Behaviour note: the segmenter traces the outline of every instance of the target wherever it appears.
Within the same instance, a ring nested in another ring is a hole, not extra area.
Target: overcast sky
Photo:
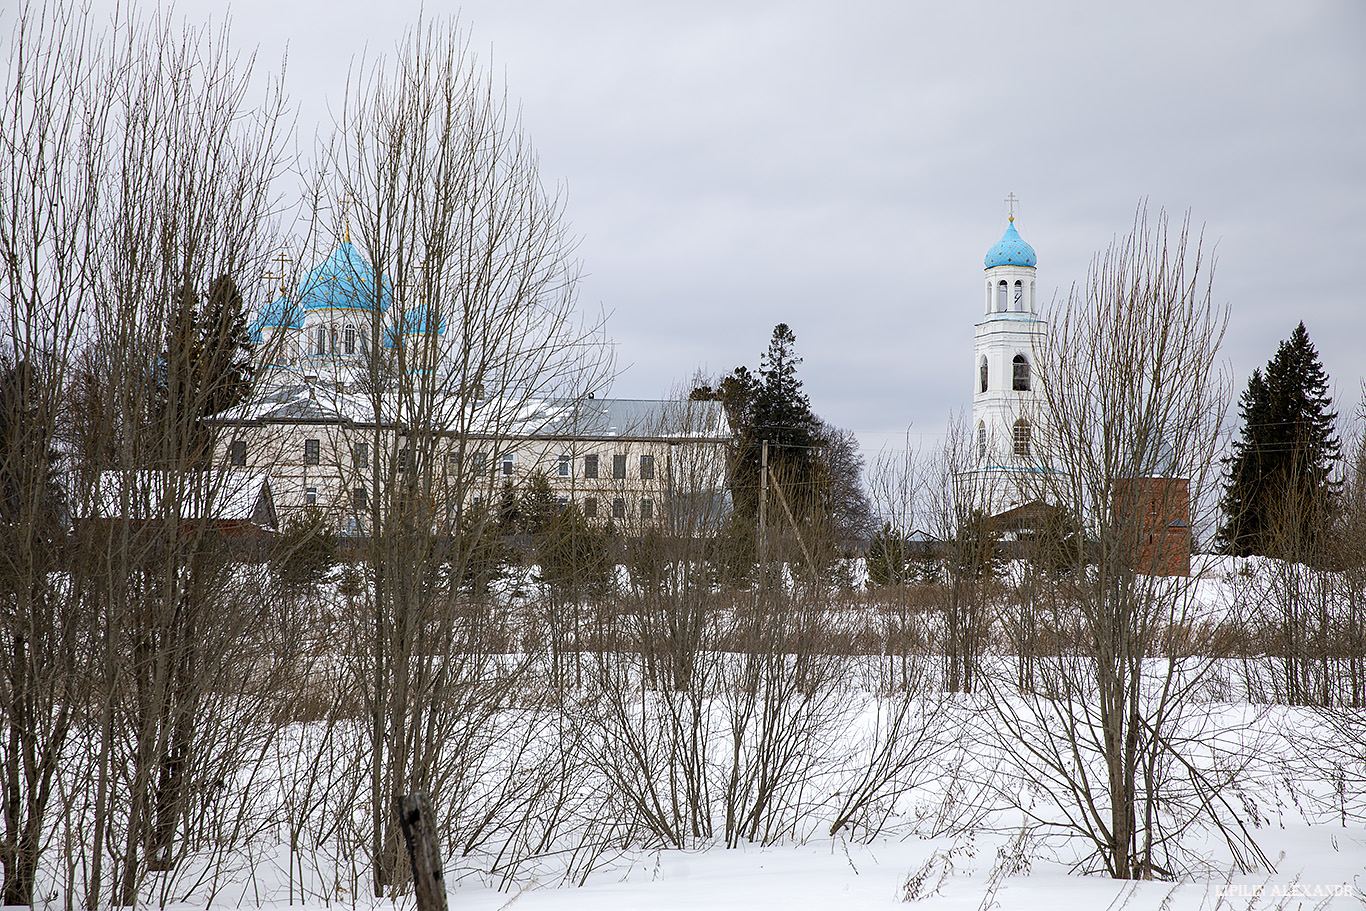
[[[1233,313],[1224,351],[1239,390],[1302,318],[1335,384],[1340,409],[1355,411],[1366,362],[1366,5],[1358,1],[1097,3],[719,2],[658,3],[480,0],[459,5],[426,4],[427,17],[458,15],[521,107],[547,183],[564,185],[584,267],[580,304],[608,311],[622,371],[613,395],[660,397],[700,369],[716,374],[757,363],[776,322],[787,322],[796,334],[806,389],[818,414],[857,433],[870,453],[908,432],[932,444],[952,411],[971,407],[973,327],[981,308],[982,257],[1006,228],[1006,194],[1019,196],[1017,226],[1038,253],[1039,296],[1046,301],[1082,279],[1091,256],[1130,226],[1138,202],[1192,216],[1217,254],[1214,296]],[[305,133],[328,128],[353,56],[389,52],[419,14],[419,2],[287,2],[252,0],[231,6],[234,43],[260,49],[259,66],[275,66],[288,46],[288,86]],[[222,4],[181,2],[176,9],[192,20],[222,17]]]

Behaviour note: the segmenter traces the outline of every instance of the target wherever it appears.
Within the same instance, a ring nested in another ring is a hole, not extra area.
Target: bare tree
[[[345,230],[371,271],[352,280],[357,306],[366,311],[369,358],[361,382],[366,469],[356,468],[368,491],[368,614],[355,620],[363,675],[357,680],[369,720],[373,885],[378,896],[402,875],[396,799],[413,791],[429,791],[443,819],[455,769],[483,760],[495,708],[516,669],[496,660],[479,638],[480,624],[467,621],[480,605],[463,603],[456,581],[493,527],[463,521],[475,495],[493,502],[496,464],[518,435],[534,432],[536,405],[550,399],[569,405],[605,384],[608,362],[598,323],[579,319],[574,293],[578,270],[560,196],[543,187],[534,153],[507,101],[454,24],[418,23],[394,55],[352,80],[328,160],[337,194],[350,199]]]
[[[68,738],[77,724],[86,681],[82,597],[76,579],[60,580],[67,515],[58,437],[81,325],[89,309],[96,242],[97,163],[105,136],[104,109],[108,87],[97,78],[97,51],[86,18],[63,6],[36,8],[24,3],[13,22],[0,109],[0,317],[0,587],[0,727],[4,732],[0,777],[3,817],[0,847],[5,905],[31,905]]]
[[[238,579],[216,524],[225,504],[240,495],[237,478],[211,456],[213,439],[205,418],[250,389],[232,368],[226,344],[240,322],[233,285],[246,285],[265,271],[278,203],[273,186],[284,169],[285,101],[274,84],[258,105],[249,104],[250,68],[237,61],[223,33],[178,31],[169,15],[116,20],[93,78],[101,88],[106,133],[90,169],[98,190],[85,321],[68,329],[82,339],[70,449],[84,459],[70,475],[77,538],[72,577],[86,587],[94,696],[85,705],[89,830],[80,818],[87,906],[97,906],[106,889],[106,862],[115,858],[114,900],[134,904],[150,872],[168,889],[183,859],[230,809],[205,814],[207,797],[240,810],[251,802],[235,788],[236,770],[260,752],[248,706],[259,706],[261,680],[269,677],[261,601]],[[201,315],[215,308],[222,316],[207,324]]]
[[[991,514],[1010,479],[975,469],[969,423],[960,415],[950,420],[947,436],[932,469],[933,474],[928,484],[928,520],[933,536],[942,543],[943,593],[941,642],[944,659],[943,682],[949,692],[973,692],[992,625],[992,601],[1002,561],[999,536]]]
[[[1053,796],[1048,808],[1027,810],[1036,823],[1086,839],[1103,869],[1118,879],[1171,875],[1183,861],[1182,836],[1192,825],[1209,824],[1222,833],[1239,865],[1263,860],[1231,802],[1236,765],[1217,746],[1206,718],[1193,704],[1214,660],[1196,610],[1194,582],[1185,576],[1166,576],[1161,536],[1188,502],[1198,509],[1212,477],[1231,384],[1216,359],[1228,313],[1211,302],[1209,271],[1187,221],[1171,232],[1162,213],[1152,223],[1140,208],[1131,232],[1095,258],[1086,281],[1058,308],[1039,360],[1044,412],[1036,417],[1038,470],[1026,473],[1028,494],[1084,516],[1091,544],[1064,538],[1077,583],[1055,589],[1069,599],[1051,615],[1074,618],[1075,647],[1041,664],[1033,686],[1018,690],[1015,680],[990,679],[987,689],[1007,752],[1027,781]]]

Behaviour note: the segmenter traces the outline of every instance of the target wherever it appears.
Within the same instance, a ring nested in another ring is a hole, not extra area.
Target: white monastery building
[[[268,475],[282,517],[307,506],[321,510],[346,534],[368,534],[374,512],[398,486],[421,487],[437,511],[434,524],[457,519],[463,511],[494,505],[506,485],[520,492],[537,477],[546,479],[561,509],[573,504],[585,518],[609,521],[628,533],[668,525],[686,513],[725,508],[725,452],[731,433],[720,402],[596,398],[591,390],[569,398],[507,380],[491,389],[461,371],[461,363],[473,360],[457,324],[459,308],[449,318],[439,303],[420,299],[405,309],[387,278],[377,273],[347,238],[297,283],[260,308],[248,331],[263,371],[254,400],[216,416],[223,467]],[[371,373],[372,362],[384,365],[379,374]],[[518,377],[534,384],[538,376]]]

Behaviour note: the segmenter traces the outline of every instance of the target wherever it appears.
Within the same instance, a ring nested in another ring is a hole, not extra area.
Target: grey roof
[[[709,401],[597,398],[571,400],[545,397],[498,396],[478,400],[472,420],[457,422],[452,414],[451,425],[465,424],[473,436],[487,435],[502,438],[600,438],[726,440],[732,435],[721,402]],[[339,390],[336,383],[312,381],[301,375],[284,374],[281,380],[265,388],[253,401],[216,416],[219,423],[335,423],[368,426],[374,423],[375,404],[369,395]],[[400,414],[399,396],[389,393],[381,403],[381,413]],[[355,389],[353,383],[340,388]]]
[[[273,497],[267,474],[238,470],[180,473],[146,469],[134,471],[106,471],[99,474],[89,503],[76,504],[78,518],[105,519],[123,519],[126,505],[130,519],[162,518],[172,495],[176,500],[179,520],[185,521],[235,521],[274,525]]]

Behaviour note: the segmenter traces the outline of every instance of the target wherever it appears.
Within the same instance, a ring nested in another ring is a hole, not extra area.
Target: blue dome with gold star
[[[302,310],[282,295],[262,308],[256,319],[249,325],[248,329],[251,343],[261,344],[263,340],[263,330],[269,328],[298,330],[303,328],[303,317]]]
[[[1031,245],[1024,241],[1015,228],[1012,216],[1009,226],[999,242],[987,251],[984,261],[985,267],[1008,265],[1034,267],[1037,261],[1035,252]]]
[[[333,309],[348,309],[371,310],[376,293],[374,271],[349,241],[343,241],[324,262],[314,267],[299,285],[298,299],[304,310]],[[389,304],[389,290],[387,281],[380,281],[379,308],[381,312],[387,311]]]

